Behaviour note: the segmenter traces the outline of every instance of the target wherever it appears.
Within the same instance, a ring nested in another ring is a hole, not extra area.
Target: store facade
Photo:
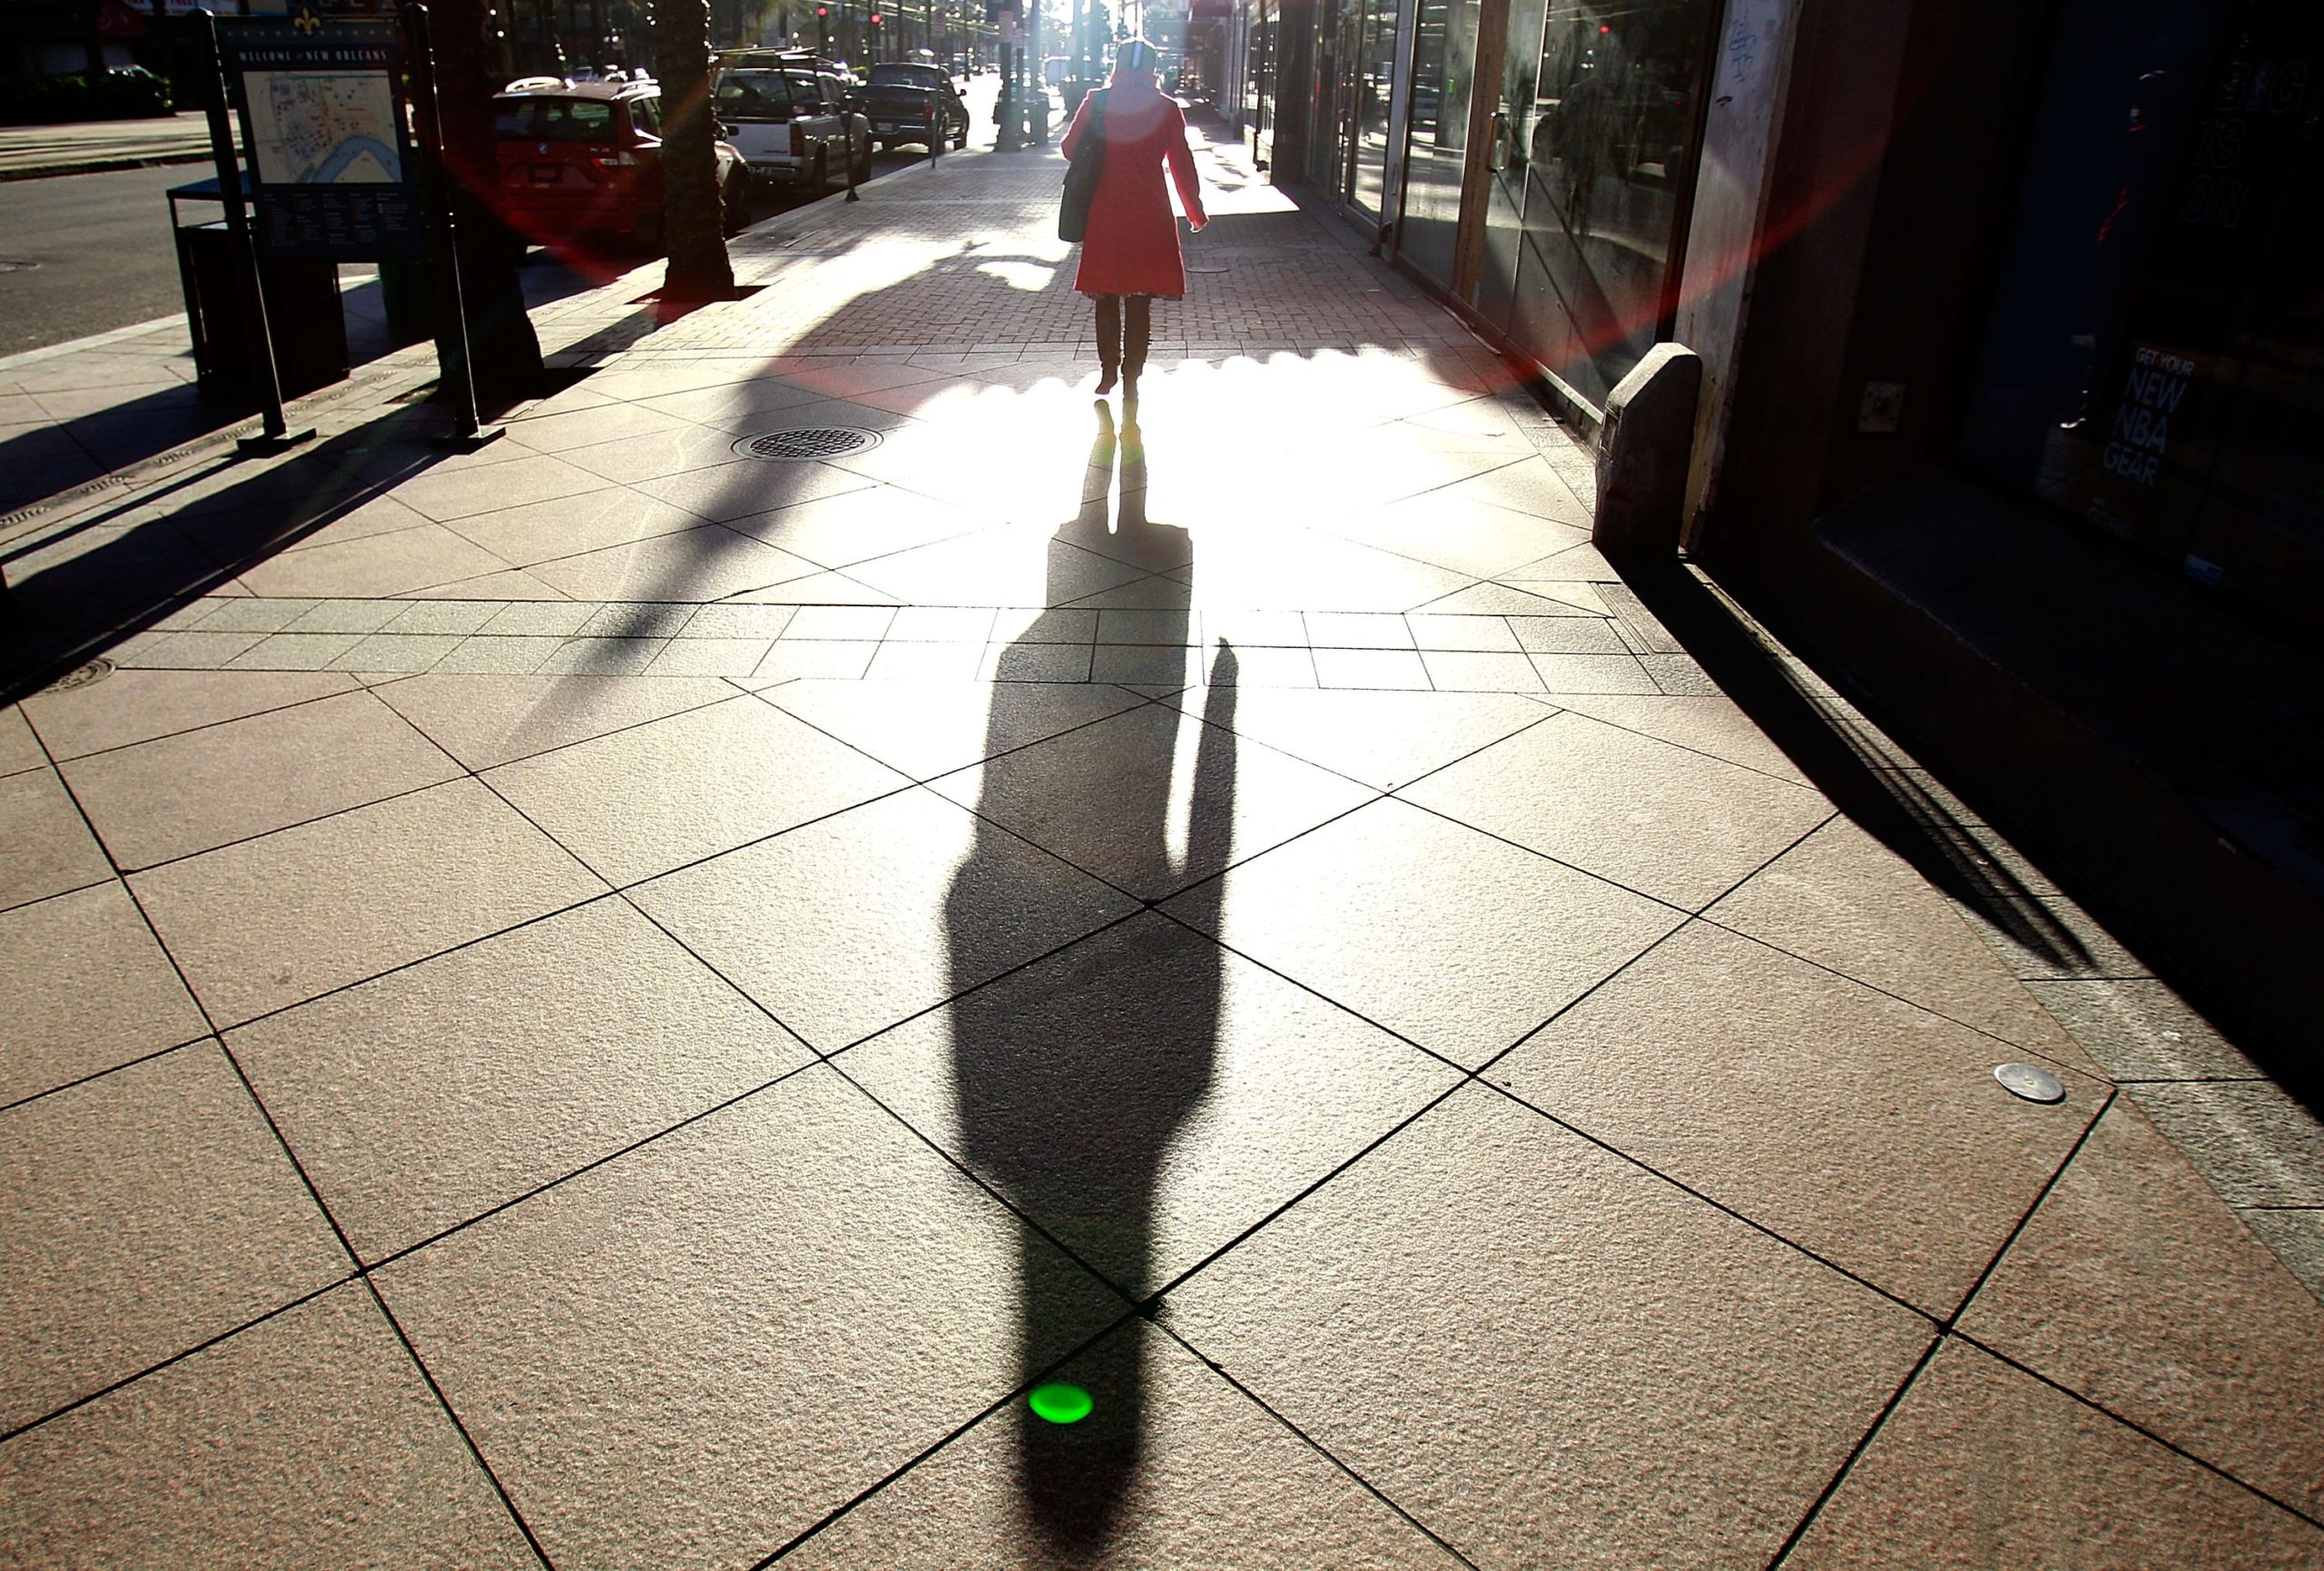
[[[1710,45],[1719,22],[1720,0],[1241,0],[1226,32],[1232,119],[1278,183],[1297,182],[1380,237],[1385,253],[1461,309],[1489,337],[1538,367],[1585,424],[1595,418],[1612,386],[1673,323],[1676,259],[1682,249]]]
[[[1586,432],[1619,381],[1659,339],[1698,352],[1704,372],[1684,540],[1694,560],[1922,750],[2087,876],[2087,888],[2268,1036],[2288,1038],[2324,1001],[2296,986],[2324,943],[2324,9],[2310,0],[1236,0],[1226,34],[1234,120],[1276,179],[1337,210],[1457,310]]]

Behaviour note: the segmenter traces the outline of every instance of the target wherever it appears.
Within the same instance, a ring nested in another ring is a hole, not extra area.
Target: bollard
[[[1652,560],[1673,559],[1679,548],[1702,373],[1700,357],[1678,343],[1658,343],[1610,395],[1596,447],[1597,496],[1592,541],[1608,557]]]

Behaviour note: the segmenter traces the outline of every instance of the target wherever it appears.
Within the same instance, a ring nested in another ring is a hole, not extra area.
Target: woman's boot
[[[1121,356],[1121,364],[1125,400],[1137,398],[1138,380],[1146,361],[1150,342],[1151,326],[1151,297],[1140,295],[1130,297]]]
[[[1121,370],[1123,349],[1123,328],[1120,296],[1104,295],[1097,298],[1095,304],[1096,329],[1101,376],[1095,390],[1101,397],[1112,392]]]

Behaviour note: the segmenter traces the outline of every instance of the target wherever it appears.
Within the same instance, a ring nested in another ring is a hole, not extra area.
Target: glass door
[[[1537,0],[1524,46],[1533,56],[1521,74],[1515,15],[1503,90],[1512,116],[1509,172],[1496,176],[1484,278],[1499,309],[1479,305],[1510,339],[1588,403],[1598,407],[1665,330],[1669,282],[1681,241],[1682,198],[1690,182],[1709,42],[1718,18],[1718,0],[1549,0],[1545,11]]]
[[[1420,0],[1416,33],[1416,65],[1411,100],[1404,215],[1398,255],[1448,291],[1454,284],[1473,68],[1478,38],[1480,0]]]
[[[1354,142],[1350,201],[1375,221],[1384,212],[1389,113],[1394,67],[1396,7],[1393,0],[1361,0],[1361,34],[1356,59],[1353,138]]]
[[[1510,0],[1498,94],[1483,157],[1489,180],[1485,187],[1483,254],[1474,305],[1481,315],[1507,330],[1512,318],[1521,251],[1531,143],[1537,118],[1536,88],[1541,60],[1541,39],[1544,18],[1544,0]]]

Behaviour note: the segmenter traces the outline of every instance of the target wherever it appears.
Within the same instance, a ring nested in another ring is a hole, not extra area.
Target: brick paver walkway
[[[0,714],[0,1561],[28,1565],[2115,1566],[2324,1565],[2324,1310],[2294,1276],[2322,1185],[2281,1095],[1910,759],[1696,580],[1625,582],[1588,545],[1587,460],[1445,314],[1242,167],[1231,146],[1205,152],[1218,222],[1190,244],[1191,299],[1163,309],[1139,418],[1092,405],[1086,325],[1050,224],[1054,154],[961,155],[759,227],[736,246],[750,297],[658,323],[647,270],[536,313],[571,382],[472,456],[430,449],[425,350],[394,356],[306,409],[321,438],[286,458],[233,463],[217,437],[26,490],[0,535],[25,660],[88,663]],[[100,418],[107,372],[95,349],[0,367],[0,391],[52,421]],[[770,464],[736,444],[798,429],[868,433],[860,450]],[[2221,1105],[2283,1137],[2215,1150],[2186,1134]],[[2045,1070],[2063,1100],[2018,1099],[1993,1075],[2006,1061]],[[1744,653],[1701,664],[1670,628],[1718,624]],[[1043,1382],[1095,1401],[1071,1426],[1029,1409]]]

